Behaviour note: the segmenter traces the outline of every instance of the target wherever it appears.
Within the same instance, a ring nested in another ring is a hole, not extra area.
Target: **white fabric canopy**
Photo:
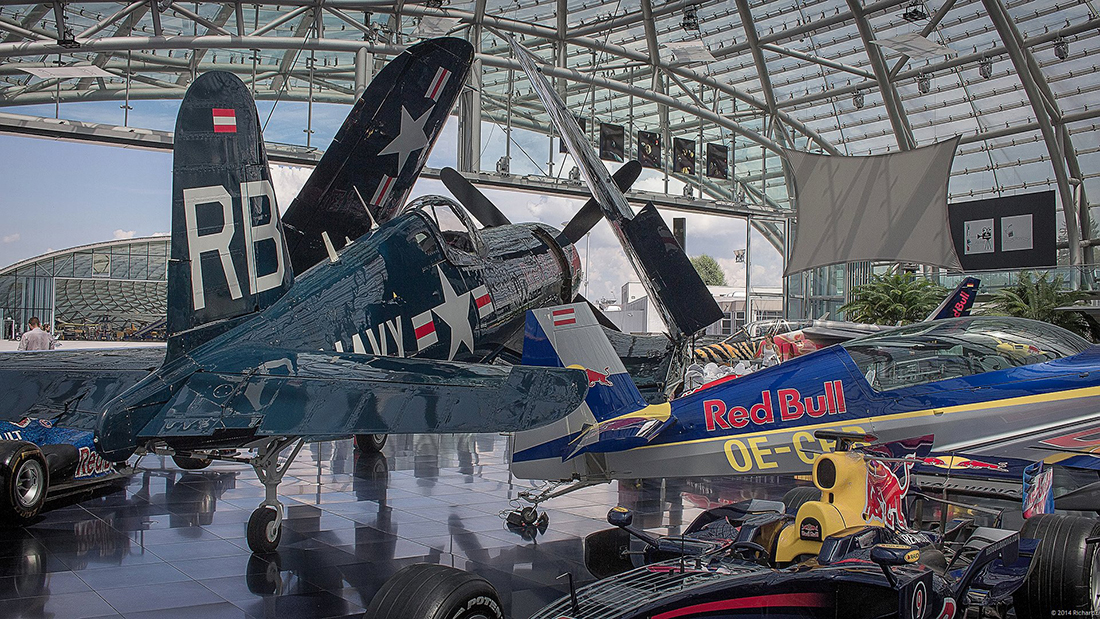
[[[947,200],[949,175],[958,141],[955,139],[904,152],[862,157],[830,156],[790,150],[785,151],[796,189],[798,226],[785,275],[820,266],[864,260],[908,262],[962,269],[953,244],[948,219]]]

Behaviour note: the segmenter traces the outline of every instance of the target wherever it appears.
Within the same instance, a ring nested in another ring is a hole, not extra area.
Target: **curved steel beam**
[[[874,35],[859,0],[846,0],[864,44],[865,50],[874,74],[900,150],[904,151],[911,150],[916,145],[908,119],[896,89],[891,81],[881,49],[874,41]]]

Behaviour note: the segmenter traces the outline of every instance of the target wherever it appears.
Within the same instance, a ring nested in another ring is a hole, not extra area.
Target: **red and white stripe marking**
[[[377,206],[381,206],[388,197],[392,190],[396,179],[387,175],[383,175],[382,179],[379,184],[371,199],[371,204]]]
[[[490,293],[485,285],[480,285],[472,291],[472,296],[478,311],[479,318],[484,318],[493,312],[494,307],[492,301]]]
[[[575,312],[574,308],[563,309],[553,310],[551,315],[554,327],[558,327],[576,324]]]
[[[428,310],[412,318],[412,324],[417,344],[418,351],[422,351],[428,347],[438,342],[438,336],[435,327],[432,312]]]
[[[440,66],[427,91],[426,96],[434,101],[438,101],[441,92],[449,79],[451,72],[441,67]]]
[[[213,129],[215,133],[237,133],[235,113],[234,109],[212,108]]]

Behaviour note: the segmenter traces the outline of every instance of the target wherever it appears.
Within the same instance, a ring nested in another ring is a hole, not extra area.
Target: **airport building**
[[[166,312],[167,286],[168,236],[107,241],[53,252],[16,263],[0,270],[0,321],[4,326],[4,339],[12,339],[24,331],[28,320],[33,316],[54,326],[54,332],[64,339],[95,340],[162,339]]]

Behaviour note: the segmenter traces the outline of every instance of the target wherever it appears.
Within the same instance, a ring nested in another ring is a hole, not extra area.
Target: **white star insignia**
[[[398,154],[398,161],[397,174],[400,175],[410,154],[427,146],[429,142],[424,131],[424,127],[433,108],[430,108],[417,119],[413,119],[403,105],[401,111],[400,134],[380,151],[379,155]]]
[[[473,353],[473,333],[469,318],[471,298],[471,293],[468,291],[460,295],[456,294],[448,279],[442,272],[441,268],[437,266],[442,290],[444,295],[444,302],[431,310],[451,328],[450,349],[448,360],[453,360],[461,344],[465,344],[469,351]]]

